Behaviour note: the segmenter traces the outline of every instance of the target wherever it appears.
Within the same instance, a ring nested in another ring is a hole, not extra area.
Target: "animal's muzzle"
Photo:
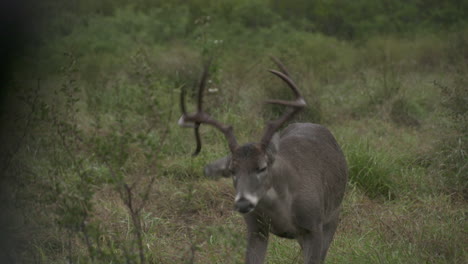
[[[235,202],[235,209],[239,212],[243,214],[249,213],[250,212],[254,209],[255,205],[252,202],[245,198],[241,198]]]

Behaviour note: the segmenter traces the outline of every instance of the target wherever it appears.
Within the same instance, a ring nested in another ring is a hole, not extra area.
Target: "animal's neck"
[[[292,181],[295,176],[290,176],[294,174],[292,174],[288,165],[285,161],[280,158],[274,161],[275,163],[270,172],[272,181],[270,187],[266,192],[262,199],[262,203],[264,208],[274,209],[274,212],[278,210],[282,213],[289,208],[292,200],[292,195],[290,185]]]
[[[279,155],[276,159],[271,171],[272,175],[272,186],[279,196],[281,197],[287,194],[291,190],[290,185],[295,183],[297,175],[293,168],[291,168],[290,164]]]
[[[282,237],[294,238],[297,231],[293,224],[293,221],[291,211],[292,196],[287,187],[288,186],[272,186],[266,193],[262,200],[256,209],[263,222],[268,223],[270,232]]]

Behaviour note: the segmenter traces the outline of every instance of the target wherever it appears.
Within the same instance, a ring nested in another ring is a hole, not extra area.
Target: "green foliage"
[[[396,186],[393,177],[396,172],[396,165],[385,155],[370,148],[369,144],[365,142],[354,142],[353,144],[345,145],[344,151],[348,161],[350,181],[363,190],[369,197],[374,198],[394,199],[396,194]]]
[[[400,0],[396,1],[378,1],[360,0],[351,2],[342,0],[324,0],[316,1],[296,0],[285,2],[275,0],[233,1],[224,0],[160,1],[139,0],[130,2],[121,0],[117,1],[102,0],[98,1],[77,1],[64,3],[54,0],[48,0],[44,5],[50,8],[43,11],[59,11],[60,15],[69,22],[76,22],[79,18],[90,14],[111,17],[116,15],[124,9],[132,9],[159,19],[152,19],[153,23],[166,20],[166,24],[156,24],[155,30],[160,29],[161,36],[165,36],[175,28],[184,29],[181,31],[190,32],[196,27],[180,20],[183,17],[189,21],[194,21],[201,17],[210,16],[224,25],[230,26],[238,24],[250,28],[269,28],[274,26],[279,20],[283,20],[304,31],[313,31],[341,38],[351,39],[391,33],[405,33],[412,34],[420,30],[427,30],[440,31],[457,28],[466,23],[466,14],[468,10],[468,4],[454,0],[440,2],[429,0],[419,1],[415,0],[409,1]],[[70,23],[58,23],[53,27],[66,34],[70,33]],[[129,29],[135,24],[130,19],[128,26]],[[183,23],[172,23],[174,21]],[[180,16],[181,12],[185,15]]]
[[[242,3],[238,2],[232,13],[232,17],[239,21],[244,27],[253,28],[271,27],[279,20],[279,16],[273,12],[270,8],[268,4],[269,1],[265,0],[261,1],[257,0],[258,1],[242,1]]]
[[[362,0],[356,1],[330,0],[312,1],[295,0],[286,2],[272,1],[272,8],[284,17],[299,25],[303,24],[303,19],[306,18],[309,24],[308,28],[330,35],[348,39],[364,37],[371,35],[386,33],[410,33],[418,29],[423,25],[427,29],[434,29],[449,28],[460,24],[466,22],[466,14],[468,7],[466,3],[461,4],[457,1],[446,1],[442,2],[434,1],[374,1]]]

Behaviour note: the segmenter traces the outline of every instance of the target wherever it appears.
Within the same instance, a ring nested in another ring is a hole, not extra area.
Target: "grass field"
[[[209,127],[202,127],[203,150],[199,156],[191,157],[195,144],[192,131],[178,127],[180,90],[184,87],[188,90],[189,106],[192,110],[195,102],[194,85],[200,77],[203,61],[213,57],[209,87],[214,91],[205,96],[206,111],[225,123],[232,124],[240,143],[258,140],[266,121],[281,114],[283,109],[261,104],[265,98],[289,98],[289,90],[266,70],[274,67],[268,56],[277,56],[286,65],[308,102],[308,107],[295,121],[322,123],[331,130],[342,147],[349,165],[350,177],[339,227],[325,263],[465,263],[468,258],[467,210],[468,156],[468,28],[460,25],[449,31],[420,31],[410,34],[375,34],[355,40],[339,38],[293,26],[282,19],[277,23],[257,19],[255,28],[246,22],[226,24],[215,15],[201,15],[192,20],[189,7],[147,9],[123,7],[107,13],[104,3],[100,13],[61,16],[48,22],[50,32],[18,59],[2,111],[4,149],[2,194],[9,201],[3,210],[8,217],[3,226],[10,250],[4,259],[19,263],[243,263],[246,244],[243,218],[233,210],[233,187],[230,179],[210,180],[203,177],[203,165],[228,153],[227,145],[221,133]],[[297,242],[271,236],[266,263],[302,263],[302,256]]]

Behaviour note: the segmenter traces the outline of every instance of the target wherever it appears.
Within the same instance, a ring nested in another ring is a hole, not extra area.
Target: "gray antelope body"
[[[269,233],[282,237],[298,240],[303,251],[304,263],[309,264],[323,262],[338,224],[340,207],[344,194],[348,176],[345,158],[333,135],[323,126],[310,123],[295,123],[288,126],[280,133],[274,133],[278,128],[305,106],[305,102],[283,65],[275,60],[281,71],[270,71],[286,82],[296,95],[296,101],[270,100],[266,102],[292,107],[289,111],[277,120],[269,122],[261,141],[238,146],[232,132],[232,127],[223,125],[201,110],[201,98],[208,68],[207,66],[200,85],[198,113],[189,115],[185,112],[185,106],[182,93],[181,101],[183,116],[178,122],[182,125],[194,124],[197,141],[197,154],[201,147],[198,129],[200,123],[210,124],[221,130],[228,140],[231,154],[205,166],[205,174],[209,177],[223,176],[232,178],[236,192],[235,201],[235,209],[243,214],[248,229],[248,243],[246,255],[246,263],[264,263]]]

